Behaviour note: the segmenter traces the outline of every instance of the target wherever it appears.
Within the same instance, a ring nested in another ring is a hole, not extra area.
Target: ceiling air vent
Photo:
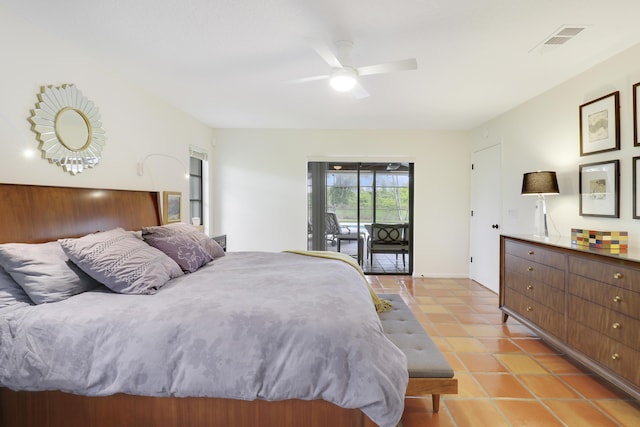
[[[540,43],[529,51],[532,52],[545,53],[548,51],[566,43],[584,30],[586,26],[570,26],[566,25],[561,27],[548,36]]]

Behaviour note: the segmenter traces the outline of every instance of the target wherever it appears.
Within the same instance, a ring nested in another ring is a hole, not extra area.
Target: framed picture
[[[164,191],[163,194],[163,223],[172,223],[181,221],[181,192],[176,192]]]
[[[579,165],[579,178],[580,210],[579,214],[582,216],[593,216],[619,218],[619,160],[614,160],[603,162]]]
[[[580,156],[620,149],[620,129],[619,106],[619,90],[580,106]]]
[[[640,219],[640,156],[632,158],[633,166],[633,219]]]
[[[640,116],[639,118],[640,111],[640,107],[638,104],[640,101],[640,82],[633,85],[633,114],[634,136],[634,146],[640,146]]]

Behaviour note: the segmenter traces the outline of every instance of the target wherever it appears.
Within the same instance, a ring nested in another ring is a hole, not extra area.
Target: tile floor
[[[407,398],[402,423],[403,427],[426,427],[435,426],[468,427],[567,426],[571,427],[596,426],[640,426],[640,404],[583,371],[536,337],[528,328],[511,318],[503,325],[498,304],[498,296],[469,279],[429,279],[406,276],[367,276],[373,287],[379,293],[400,293],[454,369],[459,382],[458,395],[443,395],[439,413],[433,414],[430,398]]]

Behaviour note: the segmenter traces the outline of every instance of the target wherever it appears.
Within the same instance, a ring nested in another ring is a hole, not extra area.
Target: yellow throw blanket
[[[359,264],[350,256],[339,252],[325,251],[292,250],[287,250],[286,252],[308,256],[339,260],[344,262],[350,265],[358,271],[368,287],[370,293],[377,313],[380,313],[388,311],[392,308],[392,303],[388,300],[379,298],[372,288]]]

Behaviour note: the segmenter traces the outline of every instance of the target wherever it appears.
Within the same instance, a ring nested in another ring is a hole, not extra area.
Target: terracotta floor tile
[[[431,313],[425,314],[429,320],[430,321],[436,323],[456,323],[456,318],[451,314]]]
[[[447,337],[446,339],[456,352],[485,352],[486,348],[480,341],[475,338],[467,337]]]
[[[420,309],[425,313],[448,313],[448,311],[446,307],[439,305],[431,305],[419,304]]]
[[[626,427],[636,426],[640,425],[640,403],[633,404],[629,401],[619,400],[595,400],[593,403],[610,416],[622,425]]]
[[[427,398],[405,398],[405,410],[402,417],[402,427],[454,427],[455,425],[449,412],[444,403],[444,399],[441,400],[440,409],[438,413],[434,413],[432,409],[432,401],[430,397]]]
[[[433,297],[421,296],[416,296],[415,299],[418,304],[428,305],[430,304],[434,304],[436,303]]]
[[[573,399],[579,398],[578,394],[573,391],[560,380],[553,376],[547,375],[519,375],[518,378],[537,396],[541,398]]]
[[[514,344],[513,345],[513,341],[507,338],[494,338],[482,337],[477,339],[491,352],[494,353],[511,353],[515,352],[520,353],[521,349]]]
[[[455,313],[455,316],[458,321],[463,324],[469,324],[473,325],[482,324],[490,324],[490,316],[485,314],[469,313],[467,309],[467,313]]]
[[[455,373],[458,380],[458,395],[447,395],[447,399],[449,400],[461,398],[465,398],[476,397],[483,398],[487,397],[487,395],[483,388],[476,382],[474,377],[467,372],[459,371]]]
[[[470,400],[462,399],[460,400],[447,400],[446,404],[455,422],[458,427],[494,427],[509,426],[506,420],[498,410],[492,404],[490,399],[482,399]]]
[[[531,330],[523,325],[516,323],[511,320],[507,321],[513,323],[507,323],[502,325],[502,330],[505,336],[508,336],[513,338],[522,337],[532,338],[536,338],[535,333]]]
[[[468,313],[471,311],[473,311],[469,306],[465,305],[446,305],[447,311],[455,315]]]
[[[462,371],[466,371],[467,369],[460,359],[457,353],[453,352],[443,352],[443,355],[447,360],[454,372]]]
[[[468,337],[472,334],[468,334],[467,330],[460,325],[456,323],[433,323],[434,328],[438,331],[439,335],[446,337]]]
[[[590,402],[582,400],[544,400],[544,402],[558,418],[568,426],[586,426],[609,427],[620,427],[602,412],[594,407]]]
[[[476,312],[483,313],[493,314],[498,313],[500,311],[497,304],[478,304],[473,306]]]
[[[548,371],[543,368],[540,364],[535,361],[535,359],[525,354],[506,353],[504,354],[496,354],[495,357],[499,361],[513,373],[518,374],[548,374]]]
[[[509,421],[512,426],[523,427],[548,427],[563,426],[540,402],[533,400],[503,400],[497,399],[495,403],[499,409]]]
[[[579,374],[583,372],[580,367],[569,361],[567,358],[560,355],[536,355],[536,360],[544,367],[552,372],[559,374],[559,373],[572,374]]]
[[[513,340],[514,344],[522,348],[525,352],[533,354],[558,354],[558,351],[555,350],[547,345],[541,340],[537,338],[519,338]]]
[[[473,375],[491,398],[524,398],[533,399],[534,397],[513,375],[502,373],[474,373]]]
[[[560,379],[576,390],[587,399],[602,399],[623,398],[623,395],[618,393],[613,390],[602,381],[591,375],[584,374],[580,375],[561,375]],[[640,419],[638,424],[640,426]]]
[[[486,353],[459,353],[458,357],[470,372],[507,372],[507,370],[492,354]]]
[[[452,296],[448,296],[446,297],[436,297],[435,300],[437,304],[448,305],[467,305],[464,301],[457,297]]]
[[[489,325],[465,325],[464,328],[471,336],[480,337],[501,337],[503,336],[502,332],[499,328]]]
[[[446,338],[441,337],[432,335],[431,338],[441,352],[450,352],[454,351],[454,350],[450,343],[448,342]]]

